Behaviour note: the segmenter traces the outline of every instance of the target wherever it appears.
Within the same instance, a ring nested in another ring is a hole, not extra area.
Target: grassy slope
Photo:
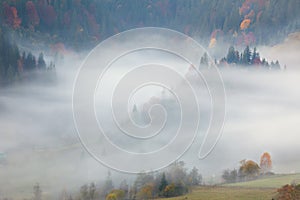
[[[191,192],[191,193],[184,196],[177,197],[173,198],[168,198],[171,200],[185,200],[183,199],[192,200],[244,200],[265,200],[263,199],[270,200],[276,194],[276,190],[275,189],[267,188],[262,189],[256,188],[250,188],[228,187],[200,187],[195,189]]]
[[[224,186],[240,187],[259,188],[278,188],[286,184],[290,184],[292,181],[296,180],[296,183],[300,183],[300,174],[291,174],[289,175],[277,175],[273,177],[255,180],[253,181],[244,182],[231,184],[225,184]]]
[[[286,184],[290,184],[292,181],[296,180],[297,183],[300,183],[300,174],[292,174],[290,175],[277,175],[272,177],[246,182],[230,184],[224,184],[223,186],[209,187],[210,186],[204,187],[200,187],[196,188],[190,193],[184,196],[177,197],[173,198],[170,198],[170,200],[185,200],[183,199],[192,200],[223,200],[227,199],[234,200],[250,200],[254,199],[259,200],[265,200],[263,199],[269,200],[276,195],[276,189]]]

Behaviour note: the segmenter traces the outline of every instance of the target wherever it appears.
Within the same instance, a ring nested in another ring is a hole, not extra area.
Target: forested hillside
[[[237,45],[267,44],[274,43],[285,36],[289,33],[300,29],[300,0],[290,0],[286,1],[278,0],[170,0],[130,0],[126,1],[116,0],[6,0],[1,3],[1,20],[21,37],[28,39],[29,37],[32,43],[37,43],[46,39],[50,44],[58,44],[70,47],[74,49],[80,50],[84,45],[88,47],[95,45],[97,41],[100,41],[114,34],[134,27],[157,26],[171,28],[199,38],[205,38],[205,42],[212,48],[220,42],[224,41]]]
[[[276,43],[291,33],[300,29],[300,0],[294,0],[283,1],[279,0],[160,0],[130,0],[126,1],[116,0],[3,0],[0,5],[0,21],[1,25],[0,42],[1,53],[0,60],[0,83],[8,83],[21,78],[26,79],[26,73],[32,69],[43,69],[44,60],[41,65],[36,57],[43,59],[43,55],[33,55],[28,51],[33,50],[50,52],[55,61],[59,55],[65,53],[67,49],[74,51],[88,50],[109,36],[131,28],[151,26],[164,27],[174,29],[189,35],[199,40],[207,47],[213,50],[225,43],[243,50],[245,46],[253,47],[259,44],[271,44]],[[220,55],[225,55],[227,50],[223,49]],[[18,46],[25,47],[20,49],[25,53],[19,51]]]

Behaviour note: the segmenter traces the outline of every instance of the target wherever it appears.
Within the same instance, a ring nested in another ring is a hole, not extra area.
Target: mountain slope
[[[33,41],[40,39],[42,41],[46,40],[51,43],[63,43],[68,46],[79,49],[83,47],[83,44],[88,47],[94,46],[95,42],[100,41],[116,33],[133,28],[149,26],[156,26],[170,28],[177,30],[198,38],[204,38],[208,46],[211,42],[211,47],[224,41],[234,44],[244,45],[247,44],[268,44],[273,43],[290,33],[300,28],[300,1],[296,0],[283,1],[277,0],[230,0],[226,1],[220,0],[135,0],[128,1],[110,0],[84,0],[86,1],[74,0],[5,0],[1,6],[1,21],[12,29],[16,31],[20,37],[24,37]]]

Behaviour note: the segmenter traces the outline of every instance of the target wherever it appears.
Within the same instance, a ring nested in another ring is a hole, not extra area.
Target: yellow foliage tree
[[[147,200],[153,198],[154,189],[154,185],[152,184],[148,184],[144,186],[139,190],[139,192],[137,194],[137,199],[140,200]]]
[[[260,168],[257,163],[251,160],[243,160],[242,162],[241,160],[241,165],[239,170],[239,174],[247,178],[253,178],[259,175]]]
[[[106,200],[123,200],[125,197],[125,193],[124,191],[119,189],[114,189],[116,190],[112,190],[106,197]]]
[[[106,196],[106,200],[117,200],[117,198],[116,194],[112,193],[110,193]]]

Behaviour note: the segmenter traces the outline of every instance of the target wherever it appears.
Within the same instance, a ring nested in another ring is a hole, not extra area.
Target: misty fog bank
[[[76,73],[82,59],[70,59],[66,58],[64,64],[57,67],[58,84],[45,86],[37,82],[29,85],[15,86],[1,89],[0,96],[0,128],[1,132],[0,147],[0,152],[4,152],[7,156],[7,163],[0,166],[0,194],[9,196],[16,192],[20,197],[28,194],[35,183],[39,182],[47,193],[55,192],[60,193],[63,188],[74,188],[91,181],[98,182],[105,179],[108,169],[97,162],[85,152],[78,140],[72,114],[72,91]],[[213,152],[205,160],[199,160],[197,156],[204,133],[200,133],[195,142],[189,150],[181,159],[186,162],[189,167],[197,166],[204,177],[209,177],[213,174],[220,174],[224,169],[238,167],[240,159],[252,159],[258,162],[261,154],[266,151],[270,152],[273,160],[274,171],[282,173],[299,172],[300,163],[298,159],[300,122],[300,72],[292,69],[299,68],[298,63],[288,63],[292,70],[273,72],[256,70],[252,71],[239,69],[222,69],[221,74],[223,78],[227,97],[227,102],[226,106],[227,114],[224,130],[222,136]],[[129,176],[113,171],[113,177],[117,181]],[[152,95],[146,96],[139,101],[147,102]],[[208,106],[205,100],[203,107]],[[186,69],[189,66],[183,65]],[[180,67],[181,63],[176,66]]]

